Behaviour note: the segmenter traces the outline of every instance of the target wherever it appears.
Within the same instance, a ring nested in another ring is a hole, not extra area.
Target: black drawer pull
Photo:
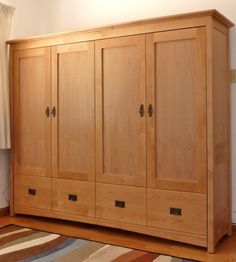
[[[29,188],[28,190],[28,194],[31,195],[36,195],[36,189]]]
[[[175,208],[171,207],[170,210],[170,214],[172,215],[181,216],[182,214],[182,209],[180,208]]]
[[[72,194],[68,194],[68,200],[71,201],[77,201],[77,195]]]
[[[125,208],[125,201],[115,200],[115,207],[120,208]]]

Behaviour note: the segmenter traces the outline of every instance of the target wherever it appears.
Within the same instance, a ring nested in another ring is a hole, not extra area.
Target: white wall
[[[2,1],[17,7],[13,23],[12,38],[19,38],[25,36],[53,33],[81,28],[95,27],[110,24],[148,18],[174,14],[209,9],[216,9],[222,13],[236,24],[236,0],[230,0],[178,0],[165,1],[161,0],[69,0],[6,0]],[[232,160],[236,159],[236,83],[232,87]],[[231,30],[231,68],[236,68],[236,27]],[[236,224],[236,164],[233,160],[233,199],[234,221]],[[2,191],[0,187],[0,192]]]
[[[40,32],[39,30],[41,22],[41,0],[0,0],[0,2],[13,6],[16,8],[13,18],[12,23],[11,38],[14,38],[18,36],[23,37],[39,34]]]
[[[80,0],[49,0],[51,1],[42,0],[42,8],[44,8],[45,22],[48,25],[44,29],[46,33],[60,31],[69,30],[84,27],[95,27],[101,25],[140,19],[160,16],[207,9],[217,9],[231,19],[236,21],[235,9],[236,5],[235,0],[187,0],[174,0],[170,1],[156,0]]]

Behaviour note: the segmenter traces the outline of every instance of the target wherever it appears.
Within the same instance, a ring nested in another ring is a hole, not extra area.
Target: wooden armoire
[[[152,19],[74,32],[9,41],[11,52],[12,162],[11,183],[11,214],[26,214],[71,220],[128,230],[196,245],[207,247],[209,252],[214,252],[216,244],[222,236],[231,234],[230,94],[229,69],[229,28],[234,25],[216,10],[199,12]]]

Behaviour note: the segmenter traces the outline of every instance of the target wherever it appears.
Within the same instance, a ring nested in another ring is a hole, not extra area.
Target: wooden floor
[[[0,217],[0,227],[11,224],[13,224],[56,233],[58,233],[70,236],[108,243],[137,249],[164,254],[192,259],[200,261],[225,262],[232,261],[236,261],[236,227],[233,228],[233,237],[226,237],[219,243],[215,254],[211,254],[207,253],[206,249],[180,243],[143,235],[130,232],[117,230],[91,225],[59,220],[17,215],[14,217],[6,216]]]

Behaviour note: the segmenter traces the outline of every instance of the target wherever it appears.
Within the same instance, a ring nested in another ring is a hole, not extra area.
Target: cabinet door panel
[[[75,44],[65,45],[54,47],[53,52],[53,104],[56,108],[56,117],[53,117],[53,177],[90,181],[94,181],[95,167],[94,129],[94,42],[87,42]]]
[[[149,34],[147,37],[147,69],[148,103],[152,104],[154,108],[154,113],[153,117],[148,117],[147,121],[148,129],[148,187],[198,192],[206,192],[206,105],[205,46],[205,28],[196,28]]]
[[[146,130],[145,116],[141,117],[139,113],[140,104],[145,108],[145,35],[140,36],[135,36],[104,40],[97,41],[95,49],[96,73],[96,163],[97,173],[96,180],[102,182],[128,185],[145,186],[146,182],[146,141],[145,134]]]
[[[50,106],[51,101],[50,82],[50,48],[39,48],[30,50],[16,51],[14,55],[14,137],[14,172],[17,174],[23,174],[45,176],[50,176],[51,170],[51,120],[45,113],[46,108]]]

